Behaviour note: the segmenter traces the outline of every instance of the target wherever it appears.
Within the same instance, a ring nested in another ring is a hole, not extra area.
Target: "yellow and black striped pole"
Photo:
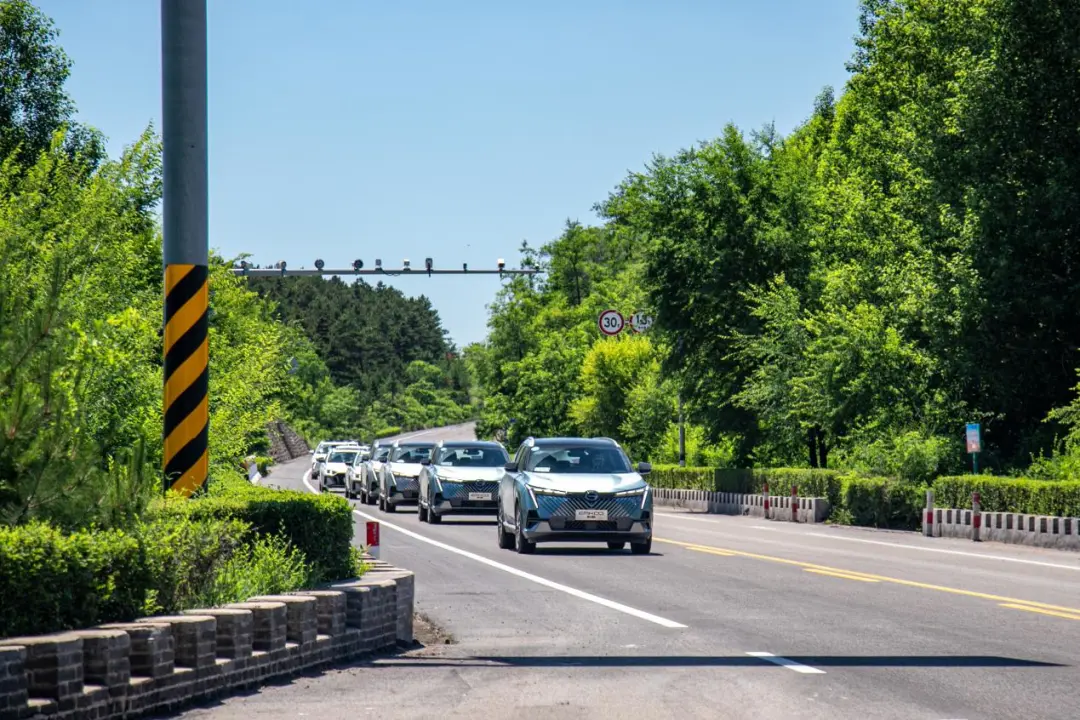
[[[165,269],[164,398],[164,458],[166,480],[170,488],[188,496],[205,483],[208,473],[208,360],[208,269],[206,265],[173,264]]]
[[[207,483],[208,474],[209,405],[208,292],[207,71],[206,0],[161,0],[163,129],[163,240],[164,274],[164,487],[190,497]]]

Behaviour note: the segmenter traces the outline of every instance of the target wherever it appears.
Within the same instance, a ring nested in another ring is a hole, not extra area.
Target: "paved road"
[[[485,519],[447,519],[439,527],[419,523],[412,511],[387,514],[357,504],[357,518],[382,521],[382,558],[417,573],[417,609],[451,633],[457,642],[231,699],[212,709],[191,711],[187,716],[219,719],[258,717],[439,717],[549,718],[558,714],[578,717],[903,719],[990,718],[1076,718],[1080,705],[1080,557],[1069,553],[857,529],[797,526],[758,519],[660,511],[652,556],[642,557],[585,546],[542,546],[532,556],[497,549],[494,525]],[[282,486],[305,489],[305,460],[275,468],[269,479]],[[420,434],[425,439],[468,437],[471,425]]]

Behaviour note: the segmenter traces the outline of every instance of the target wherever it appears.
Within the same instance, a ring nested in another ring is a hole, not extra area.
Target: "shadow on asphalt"
[[[615,667],[619,668],[650,667],[756,667],[782,669],[780,666],[752,656],[477,656],[473,656],[456,660],[431,657],[401,657],[378,663],[382,667],[408,665],[429,667],[452,666],[503,666],[536,668],[553,667]],[[859,656],[813,655],[807,656],[783,655],[784,659],[815,667],[964,668],[1071,667],[1056,663],[995,656],[898,656],[876,655]]]

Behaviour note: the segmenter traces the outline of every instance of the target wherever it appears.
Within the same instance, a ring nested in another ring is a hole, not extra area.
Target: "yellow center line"
[[[654,536],[654,541],[701,551],[709,550],[732,555],[784,564],[821,571],[878,580],[884,582],[964,596],[977,598],[1015,605],[1022,605],[1026,608],[1037,608],[1064,613],[1080,615],[1080,609],[1067,607],[991,594],[873,574],[865,573],[773,556],[683,542]]]
[[[845,573],[834,572],[809,568],[804,569],[804,571],[811,573],[827,576],[858,581],[872,583],[876,583],[880,582],[879,580],[867,577],[863,577],[858,575]]]
[[[687,549],[710,554],[730,557],[734,557],[735,553],[723,550],[713,548],[694,546],[688,546]]]
[[[1020,610],[1073,620],[1080,620],[1080,615],[1076,614],[1062,613],[1024,605],[1008,603],[1002,603],[1001,607]]]

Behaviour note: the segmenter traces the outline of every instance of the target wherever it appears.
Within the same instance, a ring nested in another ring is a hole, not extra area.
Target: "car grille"
[[[598,509],[607,510],[609,519],[626,518],[637,518],[641,508],[642,495],[618,498],[609,495],[606,497],[602,496],[594,505],[586,502],[583,495],[560,496],[536,495],[541,515],[553,518],[565,517],[572,520],[575,516],[575,511],[579,509]]]
[[[395,476],[395,481],[394,485],[397,492],[417,494],[419,488],[419,483],[418,478],[410,477],[405,477]]]
[[[441,481],[442,491],[442,495],[444,499],[451,500],[460,499],[467,500],[470,492],[478,492],[491,493],[493,498],[498,491],[498,483],[495,481],[483,481],[455,482]]]

